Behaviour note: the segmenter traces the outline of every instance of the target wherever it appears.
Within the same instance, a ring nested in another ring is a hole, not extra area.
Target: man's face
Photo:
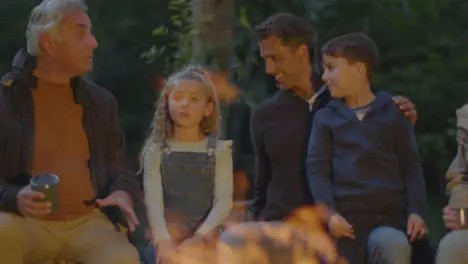
[[[98,46],[97,42],[91,31],[91,23],[87,14],[79,10],[71,10],[64,15],[58,27],[58,38],[51,41],[51,47],[47,47],[47,52],[52,59],[58,63],[59,63],[62,68],[73,76],[79,76],[89,72],[92,70],[93,60],[93,52]]]
[[[286,90],[294,87],[300,85],[299,81],[301,78],[303,68],[301,72],[303,56],[304,55],[299,53],[299,48],[293,49],[283,44],[279,38],[275,36],[272,36],[260,41],[260,48],[261,56],[264,58],[266,66],[266,73],[275,77],[280,89]]]
[[[327,84],[329,90],[332,96],[336,98],[342,98],[355,93],[354,89],[359,83],[357,78],[359,73],[359,65],[356,63],[350,63],[344,58],[340,57],[336,57],[325,55],[323,57],[323,62],[324,72],[322,76],[323,81]]]

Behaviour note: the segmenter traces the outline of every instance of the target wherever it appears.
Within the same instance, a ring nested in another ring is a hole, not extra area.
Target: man
[[[257,26],[255,30],[259,39],[261,55],[264,59],[266,64],[266,73],[275,77],[277,84],[280,89],[277,93],[257,107],[252,114],[251,125],[251,134],[255,156],[255,183],[254,216],[257,220],[270,221],[281,221],[292,214],[294,210],[313,203],[306,180],[306,173],[305,162],[307,150],[307,143],[313,118],[316,112],[327,104],[330,99],[329,91],[324,87],[317,69],[312,64],[314,54],[315,38],[315,30],[307,21],[292,14],[280,13],[271,16]],[[291,260],[291,249],[283,249],[279,251],[277,247],[267,247],[272,263],[293,263],[284,259]],[[406,114],[415,122],[417,115],[414,106],[408,99],[395,96],[394,100]],[[221,237],[222,243],[234,247],[239,239],[233,235],[234,231],[228,229]],[[253,233],[256,228],[263,229],[263,223],[246,225]]]
[[[15,57],[12,70],[3,77],[0,92],[0,251],[3,263],[19,264],[61,260],[87,264],[110,263],[140,263],[137,251],[129,242],[125,234],[116,230],[115,226],[125,215],[127,228],[132,232],[139,223],[133,209],[133,204],[141,204],[142,192],[135,175],[125,165],[123,136],[118,123],[117,103],[110,93],[80,76],[92,70],[93,51],[98,45],[92,33],[86,6],[82,0],[45,0],[32,10],[27,30],[27,51],[21,50]],[[29,183],[30,177],[41,173],[53,173],[59,176],[59,210],[51,214],[51,201],[45,201],[43,193],[32,191]]]
[[[315,37],[315,30],[307,21],[292,14],[281,13],[269,17],[255,28],[260,44],[261,56],[265,59],[266,67],[266,73],[275,77],[280,90],[271,98],[262,103],[253,113],[251,125],[251,135],[254,147],[256,165],[254,215],[257,219],[268,220],[281,220],[290,215],[293,210],[313,202],[306,182],[305,159],[308,139],[311,127],[311,122],[316,112],[327,104],[330,99],[329,91],[323,87],[318,70],[314,68],[311,59],[314,55]],[[408,99],[395,96],[394,100],[411,120],[415,122],[417,115],[413,105]]]
[[[466,210],[468,207],[468,184],[466,180],[466,175],[468,171],[467,148],[468,138],[468,104],[457,110],[458,148],[456,157],[452,162],[446,174],[448,182],[446,192],[448,196],[448,204],[443,210],[443,218],[445,226],[450,231],[440,242],[435,263],[448,263],[459,264],[468,262],[468,256],[466,252],[468,249],[467,240],[468,242],[468,233],[466,219],[462,219],[468,215],[468,214],[460,215],[460,209]]]

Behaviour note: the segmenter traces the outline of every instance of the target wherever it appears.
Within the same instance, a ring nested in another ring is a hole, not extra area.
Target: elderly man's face
[[[93,63],[93,52],[98,46],[97,42],[91,31],[91,23],[89,17],[85,12],[78,10],[71,10],[64,15],[57,29],[58,39],[51,40],[44,49],[51,59],[58,63],[63,70],[68,72],[73,76],[77,76],[82,75],[91,71]]]

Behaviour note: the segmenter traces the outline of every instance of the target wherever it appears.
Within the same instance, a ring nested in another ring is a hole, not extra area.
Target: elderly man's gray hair
[[[44,0],[32,10],[29,20],[26,32],[27,46],[27,51],[32,55],[37,56],[40,50],[39,43],[39,37],[42,33],[54,31],[66,12],[77,9],[87,13],[87,7],[84,0]]]

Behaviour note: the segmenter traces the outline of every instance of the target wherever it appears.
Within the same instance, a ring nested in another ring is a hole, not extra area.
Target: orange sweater
[[[55,85],[39,80],[37,88],[33,94],[35,118],[35,133],[33,165],[31,175],[39,173],[53,173],[59,176],[59,197],[60,203],[58,212],[48,216],[45,220],[64,220],[73,219],[87,214],[92,210],[84,205],[84,201],[92,199],[94,194],[88,163],[90,156],[88,139],[82,127],[83,110],[81,105],[75,104],[71,87],[67,85]]]

